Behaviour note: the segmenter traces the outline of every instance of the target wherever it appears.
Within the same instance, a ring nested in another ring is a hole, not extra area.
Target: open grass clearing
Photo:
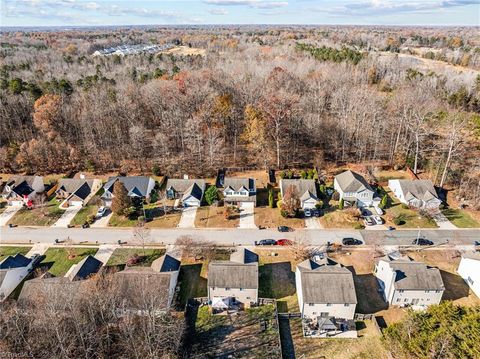
[[[446,216],[449,221],[459,228],[480,228],[480,223],[473,218],[469,213],[463,210],[457,209],[449,208],[441,211]]]
[[[436,228],[438,227],[435,221],[420,214],[418,211],[407,208],[403,208],[405,207],[399,203],[395,203],[390,207],[385,210],[385,218],[387,226],[392,226],[402,228]],[[394,218],[401,218],[404,223],[405,224],[397,225],[394,223]]]
[[[161,256],[165,253],[165,249],[137,248],[116,248],[106,265],[109,266],[118,266],[125,265],[128,260],[135,255],[141,256],[145,258],[136,265],[140,266],[150,266],[153,261]]]
[[[13,255],[19,253],[24,255],[28,253],[32,247],[26,247],[20,246],[22,247],[12,246],[0,246],[0,262],[8,256]]]
[[[261,226],[267,228],[275,228],[279,226],[287,226],[293,228],[305,228],[305,220],[301,218],[286,218],[281,215],[279,208],[261,207],[257,207],[254,209],[255,223],[257,227]]]
[[[59,202],[54,198],[47,202],[46,202],[44,206],[31,209],[23,208],[18,211],[9,221],[8,224],[12,223],[21,226],[50,226],[56,222],[62,215],[65,212],[59,208]]]
[[[239,223],[240,214],[238,213],[234,214],[230,219],[226,219],[224,213],[224,207],[208,206],[202,206],[197,209],[195,220],[195,227],[200,228],[234,228],[238,227]]]
[[[94,256],[98,249],[96,248],[49,248],[45,253],[45,257],[41,263],[41,265],[49,265],[49,272],[57,277],[64,276],[68,271],[73,264],[77,264],[84,258],[89,255]]]

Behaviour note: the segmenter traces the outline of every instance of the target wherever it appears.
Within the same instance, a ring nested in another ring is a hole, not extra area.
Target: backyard
[[[87,256],[90,255],[94,256],[97,251],[97,248],[74,248],[69,247],[65,248],[50,248],[45,252],[45,257],[41,263],[42,266],[48,266],[49,272],[53,275],[57,277],[64,276],[68,271],[72,265],[78,263]]]
[[[31,247],[27,247],[5,246],[0,246],[0,261],[1,261],[8,256],[17,254],[18,253],[25,255],[26,254],[30,251]]]
[[[44,206],[31,209],[23,208],[18,211],[9,221],[8,224],[13,224],[21,226],[50,226],[56,222],[62,215],[64,211],[60,209],[58,201],[54,197],[50,201],[46,202]]]

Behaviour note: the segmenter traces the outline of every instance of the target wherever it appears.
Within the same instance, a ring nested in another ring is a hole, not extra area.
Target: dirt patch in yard
[[[226,219],[224,213],[224,207],[206,206],[202,207],[198,207],[195,220],[195,227],[200,228],[234,228],[238,227],[240,215],[238,214],[233,215],[230,219]]]
[[[352,208],[342,210],[338,210],[338,205],[332,205],[326,212],[324,215],[319,218],[320,222],[324,228],[349,228],[347,229],[355,228],[362,225],[362,222],[358,219],[356,210]]]

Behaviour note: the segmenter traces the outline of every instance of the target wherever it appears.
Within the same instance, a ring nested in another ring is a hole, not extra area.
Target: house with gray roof
[[[383,294],[384,298],[389,304],[403,307],[407,306],[411,306],[415,309],[423,309],[432,304],[439,304],[445,289],[439,268],[431,267],[421,262],[417,262],[406,256],[391,254],[379,259],[376,263],[374,273],[376,277]]]
[[[78,179],[70,178],[63,178],[59,180],[55,193],[57,199],[62,200],[61,207],[76,206],[84,206],[92,196],[100,189],[101,185],[101,181],[98,179],[86,179],[82,178]]]
[[[223,193],[225,203],[233,205],[239,205],[243,202],[250,202],[256,205],[256,186],[254,178],[238,178],[226,177],[223,184],[224,188]]]
[[[388,186],[399,200],[403,203],[415,208],[422,209],[437,209],[442,202],[439,198],[431,180],[422,180],[418,179],[412,180],[394,179],[388,181]]]
[[[180,199],[183,207],[199,207],[202,201],[206,186],[205,180],[201,179],[168,179],[166,187],[166,197],[169,199]]]
[[[8,256],[1,261],[0,262],[0,302],[6,299],[28,275],[33,268],[34,262],[32,258],[28,258],[21,254],[17,253],[16,255],[12,256]]]
[[[168,310],[172,303],[180,269],[180,261],[169,254],[166,254],[153,261],[150,267],[139,267],[141,266],[128,267],[114,274],[114,279],[118,296],[122,301],[122,310],[128,310],[139,311],[158,310],[159,307],[163,311]]]
[[[297,295],[304,326],[304,336],[333,337],[357,337],[353,319],[355,314],[357,299],[352,272],[340,264],[325,256],[316,256],[312,259],[308,259],[298,264],[295,272]]]
[[[339,198],[350,204],[355,204],[359,207],[378,206],[381,200],[376,194],[373,188],[368,183],[363,176],[350,170],[348,170],[335,176],[334,181],[334,188],[339,194]]]
[[[299,197],[302,209],[313,209],[319,200],[317,194],[317,192],[315,180],[311,179],[281,179],[279,183],[282,199],[288,190],[292,190],[295,191],[297,196]]]
[[[229,261],[211,261],[208,268],[208,300],[213,309],[218,310],[247,308],[254,304],[258,303],[258,254],[243,248],[231,254]]]
[[[70,281],[81,280],[87,279],[89,277],[95,274],[100,270],[103,265],[103,262],[90,255],[89,255],[83,259],[78,263],[72,266],[68,272],[65,276],[69,278]]]
[[[45,186],[43,181],[43,177],[39,176],[28,176],[14,175],[9,178],[6,183],[3,189],[2,193],[2,197],[7,200],[8,204],[14,206],[22,206],[28,202],[28,201],[33,199],[36,195],[45,191]]]
[[[149,199],[152,192],[155,186],[155,181],[151,177],[143,176],[118,176],[116,177],[110,177],[104,186],[104,193],[101,197],[104,203],[104,205],[110,207],[113,198],[113,194],[114,186],[117,181],[122,183],[125,187],[128,193],[128,196],[134,199]]]

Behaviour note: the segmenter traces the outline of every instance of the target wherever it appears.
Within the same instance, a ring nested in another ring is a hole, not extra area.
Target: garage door
[[[11,201],[11,206],[16,206],[14,207],[23,206],[24,202],[22,201]]]

